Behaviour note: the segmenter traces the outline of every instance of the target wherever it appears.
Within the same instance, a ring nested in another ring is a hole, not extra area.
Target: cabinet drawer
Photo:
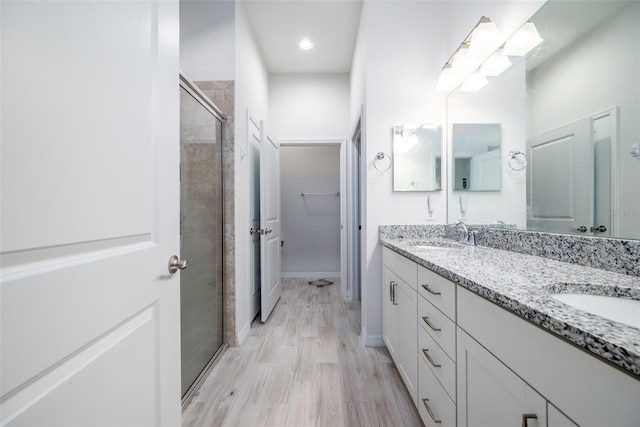
[[[418,406],[420,415],[426,427],[433,426],[443,427],[456,426],[456,407],[453,401],[449,397],[430,369],[423,363],[419,363],[419,397]]]
[[[455,346],[456,339],[455,336],[455,323],[447,317],[423,297],[419,295],[418,302],[418,322],[425,331],[430,335],[452,360],[456,359]]]
[[[384,265],[396,274],[401,279],[404,281],[414,289],[417,289],[417,264],[405,257],[383,246],[382,260]]]
[[[418,292],[449,318],[455,322],[456,318],[455,303],[455,293],[456,287],[454,283],[422,266],[418,266]]]
[[[427,367],[430,368],[434,375],[443,386],[451,399],[455,402],[456,390],[456,366],[453,360],[451,360],[430,335],[422,328],[418,328],[418,335],[419,339],[418,352],[421,357],[420,363],[426,364]]]

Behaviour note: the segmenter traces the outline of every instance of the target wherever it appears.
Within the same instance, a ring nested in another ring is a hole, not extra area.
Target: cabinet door
[[[398,323],[399,351],[399,359],[398,368],[409,393],[417,406],[418,363],[417,306],[417,292],[405,283],[401,281],[396,288],[396,293],[399,324]]]
[[[382,299],[383,311],[383,339],[388,350],[396,364],[398,364],[398,351],[399,347],[398,326],[398,307],[395,302],[394,293],[397,293],[397,285],[400,280],[386,267],[383,267]]]
[[[492,427],[525,425],[529,427],[539,427],[546,426],[546,401],[537,393],[496,358],[462,330],[458,327],[458,357],[457,361],[458,379],[458,426],[483,426]],[[526,418],[526,423],[522,421]]]

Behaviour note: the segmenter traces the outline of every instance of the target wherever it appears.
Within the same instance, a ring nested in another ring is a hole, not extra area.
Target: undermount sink
[[[453,242],[439,241],[432,241],[430,242],[425,242],[411,246],[412,248],[417,249],[442,250],[449,249],[459,249],[469,247],[469,245],[465,245],[460,243]]]
[[[437,249],[435,250],[441,249],[439,250],[446,249],[459,249],[467,247],[467,246],[454,243],[450,243],[452,244],[432,244],[416,245],[411,247],[414,249]]]
[[[583,311],[634,327],[640,328],[640,300],[636,300],[618,297],[606,296],[589,294],[569,293],[561,293],[550,295],[555,299],[563,303]]]

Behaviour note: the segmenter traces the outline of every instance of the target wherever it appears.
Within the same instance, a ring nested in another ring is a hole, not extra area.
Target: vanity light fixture
[[[481,66],[479,70],[480,73],[485,76],[498,76],[504,71],[512,65],[511,61],[509,60],[507,56],[502,53],[502,49],[492,54]]]
[[[299,48],[305,50],[309,50],[313,48],[314,46],[314,41],[309,38],[302,38],[298,43]]]
[[[531,50],[540,44],[543,40],[540,36],[535,26],[532,22],[527,22],[507,40],[504,46],[503,51],[505,55],[514,56],[524,56]]]
[[[483,16],[445,64],[439,76],[436,92],[450,92],[461,84],[472,72],[476,71],[482,62],[493,51],[500,46],[503,40],[495,24],[488,18]],[[473,78],[474,82],[466,86],[471,87],[477,87],[481,82],[482,84],[477,90],[482,86],[487,83],[485,78],[482,76]]]
[[[464,77],[470,73],[474,70],[480,65],[481,57],[472,54],[469,45],[466,43],[459,48],[453,56],[451,61],[451,65],[453,72],[463,77]]]
[[[488,81],[484,75],[480,74],[480,72],[475,72],[468,77],[464,82],[460,88],[460,91],[467,92],[477,92],[487,84],[488,84]]]
[[[469,50],[469,54],[471,55],[483,57],[488,55],[496,49],[503,43],[503,39],[495,23],[494,23],[488,18],[483,16],[470,35]]]

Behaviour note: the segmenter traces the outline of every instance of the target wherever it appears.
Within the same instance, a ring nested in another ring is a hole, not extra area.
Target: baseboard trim
[[[281,275],[284,278],[340,278],[340,272],[282,272]]]
[[[361,332],[363,337],[364,337],[363,342],[364,346],[367,347],[384,347],[386,346],[382,335],[368,335],[366,331],[366,328],[363,327]]]
[[[248,337],[250,332],[251,324],[251,322],[247,322],[237,335],[236,338],[237,346],[240,347]]]

